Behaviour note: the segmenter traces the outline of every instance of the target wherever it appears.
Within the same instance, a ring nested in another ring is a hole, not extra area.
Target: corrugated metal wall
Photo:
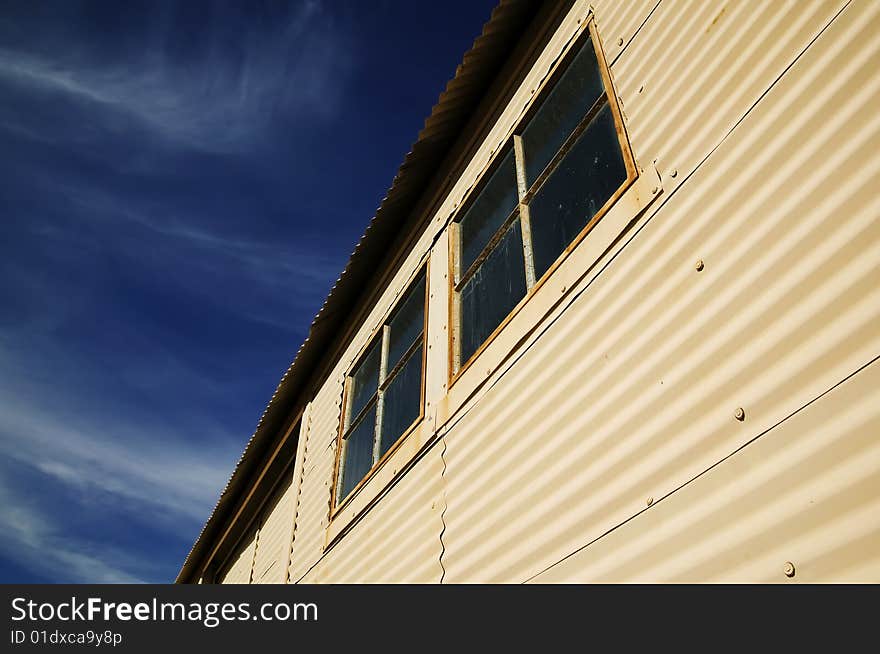
[[[848,582],[880,580],[880,412],[880,362],[875,362],[691,483],[602,538],[533,579],[537,582],[581,581],[602,582],[786,582],[785,563],[794,565],[794,580]]]
[[[280,481],[270,497],[261,509],[259,516],[226,564],[226,570],[220,574],[220,583],[262,584],[287,583],[287,567],[294,521],[295,497],[296,486],[292,483],[294,478],[293,471],[289,470]]]
[[[714,41],[741,43],[754,33],[743,15],[726,22],[696,12],[664,10],[662,2],[629,46],[612,70],[624,91],[645,85],[644,110],[626,102],[634,150],[643,158],[656,158],[679,168],[671,194],[645,226],[599,276],[447,436],[447,501],[444,566],[449,581],[525,580],[636,515],[652,499],[664,497],[840,381],[880,352],[878,266],[880,262],[880,206],[876,194],[880,158],[877,54],[879,5],[851,4],[792,66],[792,61],[836,12],[794,11],[780,3],[753,3],[752,10],[770,24],[790,27],[799,37],[777,31],[777,57],[760,65],[768,83],[746,92],[739,88],[748,75],[722,76],[727,55]],[[679,39],[698,60],[680,68],[680,83],[637,68],[630,60],[657,71],[670,71],[680,55]],[[697,81],[705,68],[721,86],[707,102]],[[738,105],[744,114],[766,90],[766,94],[743,119],[717,105]],[[772,8],[792,14],[789,22],[765,14]],[[746,409],[743,423],[733,417],[737,406]],[[810,15],[816,23],[805,29],[800,18]],[[702,273],[694,269],[697,258],[706,262]],[[728,124],[743,121],[725,138]],[[791,66],[772,90],[767,86]],[[651,88],[657,88],[657,100],[647,99]],[[731,35],[711,38],[711,29]]]
[[[220,583],[231,584],[249,584],[251,579],[252,574],[256,540],[256,529],[252,529],[243,537],[241,542],[234,553],[226,564],[226,569],[220,576]]]
[[[368,583],[383,582],[418,583],[439,582],[442,576],[441,557],[442,548],[440,537],[443,527],[441,516],[444,507],[442,482],[443,464],[440,447],[434,446],[412,470],[402,477],[362,520],[354,525],[302,581],[309,582],[338,583]]]
[[[669,0],[623,3],[595,1],[597,21],[638,162],[659,172],[662,190],[618,253],[566,294],[567,309],[555,313],[506,365],[489,376],[476,401],[452,413],[441,440],[331,546],[326,542],[342,376],[374,325],[364,325],[314,400],[297,497],[291,581],[357,581],[784,580],[782,564],[794,560],[797,580],[880,580],[878,488],[876,365],[852,376],[880,354],[880,117],[880,3],[863,1],[692,3]],[[367,322],[379,320],[420,263],[438,231],[479,171],[472,165],[442,206]],[[499,125],[476,157],[483,163],[509,126]],[[538,72],[513,100],[524,105]],[[502,119],[512,125],[523,109],[515,106]],[[428,383],[429,395],[446,392],[436,379]],[[568,31],[554,43],[570,42]]]
[[[289,555],[294,513],[294,488],[292,481],[292,471],[284,477],[263,510],[263,517],[258,531],[252,578],[252,583],[287,583],[286,569]]]

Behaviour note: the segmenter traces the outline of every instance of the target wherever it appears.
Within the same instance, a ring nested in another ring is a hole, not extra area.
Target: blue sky
[[[173,580],[277,384],[307,332],[307,328],[383,196],[436,99],[488,17],[496,1],[422,2],[194,2],[0,1],[0,442],[0,582],[165,582]]]

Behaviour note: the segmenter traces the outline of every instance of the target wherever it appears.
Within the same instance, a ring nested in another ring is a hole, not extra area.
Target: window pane
[[[527,184],[531,186],[553,157],[566,139],[603,92],[603,85],[592,41],[588,39],[582,47],[529,122],[522,135],[526,167]]]
[[[425,286],[425,279],[423,275],[417,279],[393,316],[389,324],[389,349],[387,365],[387,371],[391,371],[400,360],[422,331],[424,326]]]
[[[505,235],[461,291],[460,342],[460,359],[462,363],[466,362],[477,349],[502,321],[525,294],[526,286],[520,223],[517,219],[508,229]]]
[[[355,427],[346,439],[342,486],[339,500],[343,500],[361,480],[371,468],[373,463],[373,447],[376,417],[376,405],[375,402],[366,413],[364,417]]]
[[[464,274],[505,220],[512,212],[518,203],[518,195],[514,155],[511,148],[504,157],[501,163],[460,222],[461,257],[460,262],[460,273]]]
[[[381,338],[377,338],[361,362],[351,375],[350,391],[351,397],[351,406],[350,419],[353,420],[376,392],[378,386],[379,370],[381,351]]]
[[[383,395],[382,426],[381,430],[380,457],[394,444],[407,428],[418,418],[420,411],[422,367],[422,347],[418,347],[410,356],[402,367],[388,385]]]
[[[597,115],[559,165],[545,182],[530,204],[530,218],[536,279],[541,277],[627,177],[612,113],[607,104]]]

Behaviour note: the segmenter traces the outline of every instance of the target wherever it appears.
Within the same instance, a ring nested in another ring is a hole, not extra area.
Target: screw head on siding
[[[796,571],[793,563],[789,561],[784,564],[783,572],[786,576],[790,578],[795,576]]]
[[[735,411],[734,415],[737,421],[744,421],[745,417],[745,412],[743,408],[742,407],[738,407]]]
[[[624,42],[624,39],[621,37],[619,37],[617,42],[618,46],[622,46]]]
[[[677,168],[676,170],[675,168],[670,171],[670,177],[674,178],[677,177],[678,173]]]
[[[652,188],[652,194],[655,195],[659,192],[659,187],[656,186]]]
[[[649,507],[653,504],[654,500],[654,498],[652,497],[648,497],[646,501],[647,506],[649,506]]]
[[[639,94],[643,93],[645,86],[644,88],[644,84],[643,84],[639,86],[638,92]]]
[[[699,272],[703,270],[704,268],[704,263],[702,259],[698,259],[695,263],[695,270]]]

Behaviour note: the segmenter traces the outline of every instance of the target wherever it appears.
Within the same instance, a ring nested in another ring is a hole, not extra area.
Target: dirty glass
[[[376,417],[376,405],[374,402],[362,418],[351,431],[346,440],[342,483],[340,497],[344,499],[361,480],[371,468],[373,464],[373,447]]]
[[[377,391],[379,376],[379,369],[381,354],[381,338],[377,338],[361,362],[353,372],[351,378],[349,391],[351,398],[350,420],[354,420],[372,397]]]
[[[460,362],[465,363],[525,295],[526,287],[521,229],[519,220],[515,220],[486,259],[461,289],[460,298]]]
[[[389,334],[388,357],[386,370],[390,373],[400,361],[408,349],[412,346],[423,330],[424,324],[425,289],[425,278],[422,274],[413,284],[407,295],[389,322]]]
[[[540,278],[625,180],[627,176],[612,112],[607,104],[596,116],[572,148],[542,186],[530,204],[530,220],[535,271],[536,278]]]
[[[492,237],[515,208],[518,202],[515,161],[512,148],[503,158],[499,166],[460,221],[460,241],[461,245],[460,274],[465,273]]]
[[[530,187],[603,92],[603,84],[592,40],[588,39],[543,101],[522,134],[527,183]]]
[[[422,353],[422,347],[418,347],[411,354],[404,364],[390,381],[383,394],[384,402],[381,421],[381,436],[379,458],[397,441],[407,428],[420,416]]]

